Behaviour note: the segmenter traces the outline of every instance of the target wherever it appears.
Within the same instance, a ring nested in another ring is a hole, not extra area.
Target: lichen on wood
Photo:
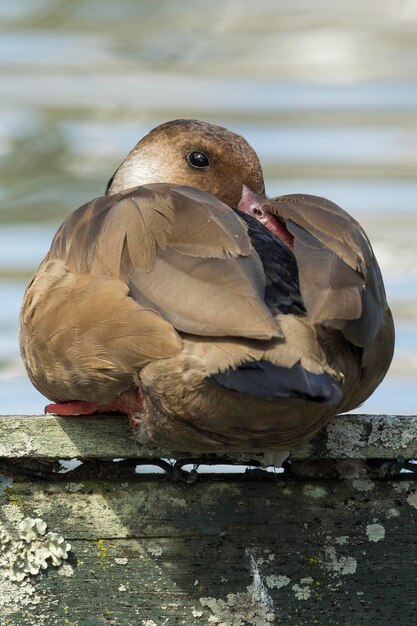
[[[174,481],[175,476],[133,474],[137,454],[148,460],[165,452],[139,449],[127,426],[119,416],[100,418],[74,418],[64,422],[54,417],[0,418],[4,476],[0,476],[0,599],[0,626],[137,626],[193,626],[200,624],[230,626],[270,626],[276,624],[363,624],[400,623],[405,626],[415,625],[417,561],[414,551],[417,508],[417,482],[413,472],[392,477],[389,471],[379,472],[380,465],[398,465],[397,455],[409,456],[416,449],[414,434],[416,419],[346,416],[333,421],[322,434],[301,451],[292,451],[293,466],[298,472],[269,473],[258,469],[239,475],[202,475],[196,483]],[[1,572],[12,570],[6,556],[11,540],[23,550],[33,543],[41,549],[49,532],[51,557],[29,563],[20,582]],[[57,458],[78,456],[85,462],[72,472],[55,474]],[[111,459],[124,456],[130,459],[131,473],[124,475]],[[384,425],[388,426],[393,447],[389,447]]]
[[[79,481],[76,488],[71,478],[66,482],[42,482],[18,478],[2,500],[1,518],[15,524],[23,514],[42,518],[71,544],[71,551],[65,564],[30,577],[27,599],[24,595],[7,616],[10,624],[22,624],[22,616],[34,615],[28,599],[43,603],[44,625],[86,624],[109,625],[124,625],[150,623],[171,625],[224,624],[231,626],[267,626],[271,624],[352,623],[380,624],[394,619],[405,625],[414,623],[417,562],[414,552],[417,484],[411,474],[391,480],[373,479],[373,490],[364,493],[350,481],[335,479],[302,479],[269,474],[268,480],[259,480],[251,473],[239,480],[230,476],[221,480],[208,477],[195,484],[174,483],[161,476],[133,479],[122,484],[117,480]],[[410,598],[410,602],[398,607],[398,596]],[[385,605],[381,614],[381,596]]]
[[[158,450],[140,446],[134,439],[126,418],[120,415],[63,417],[47,416],[0,416],[0,457],[12,459],[25,458],[55,460],[66,458],[97,458],[102,460],[120,457],[127,459],[134,458],[187,458],[192,455],[176,451]],[[308,444],[291,452],[292,459],[299,460],[315,458],[338,459],[368,459],[372,458],[385,459],[393,459],[399,456],[414,459],[417,455],[417,416],[352,415],[337,416]],[[269,453],[261,455],[248,452],[229,458],[246,459],[258,459],[266,465],[274,464],[274,456]]]

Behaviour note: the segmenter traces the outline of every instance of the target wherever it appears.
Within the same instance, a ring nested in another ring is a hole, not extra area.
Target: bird
[[[243,137],[220,126],[201,121],[180,119],[161,124],[139,141],[110,179],[105,194],[76,209],[59,228],[46,255],[26,289],[21,311],[19,336],[22,357],[33,385],[51,401],[45,411],[62,416],[114,412],[126,413],[138,442],[172,451],[199,453],[266,452],[292,449],[311,439],[332,417],[361,403],[383,379],[392,357],[394,332],[380,271],[368,239],[357,222],[332,202],[312,196],[284,196],[270,199],[266,197],[262,169],[255,151]]]

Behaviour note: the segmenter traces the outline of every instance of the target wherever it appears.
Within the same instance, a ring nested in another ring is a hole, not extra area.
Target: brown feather
[[[294,250],[299,268],[300,288],[303,299],[312,321],[340,329],[346,338],[357,346],[365,347],[371,345],[377,334],[388,309],[382,277],[369,240],[358,222],[334,203],[324,198],[298,194],[275,198],[268,203],[268,211],[278,216],[285,221],[288,229],[294,237]]]
[[[46,259],[38,270],[36,278],[29,287],[24,299],[21,336],[22,353],[32,380],[37,388],[48,397],[57,401],[70,400],[76,398],[81,400],[110,401],[125,387],[133,387],[137,382],[137,372],[150,361],[172,357],[181,351],[182,344],[181,339],[170,324],[153,311],[144,309],[128,296],[128,288],[119,280],[69,272],[61,261]]]
[[[272,200],[276,213],[286,221],[291,220],[318,239],[323,245],[333,251],[348,265],[355,270],[365,274],[369,259],[373,254],[368,239],[357,221],[339,206],[326,198],[304,194],[293,194],[276,197]]]
[[[331,250],[325,247],[314,237],[294,224],[287,222],[287,228],[294,236],[294,252],[296,257],[299,274],[300,288],[304,304],[313,323],[321,323],[332,320],[339,320],[356,319],[361,316],[362,308],[360,292],[365,284],[362,276],[353,270]]]
[[[234,259],[207,259],[183,255],[169,249],[159,253],[152,271],[146,273],[133,270],[129,273],[129,284],[132,297],[143,306],[157,310],[178,329],[184,332],[214,336],[232,335],[265,339],[280,335],[278,326],[264,302],[265,279],[260,262],[253,252],[251,256]]]
[[[144,307],[148,307],[159,312],[178,329],[183,331],[217,336],[236,335],[265,339],[280,335],[278,326],[264,302],[265,278],[262,266],[256,253],[252,251],[246,225],[231,209],[205,192],[172,185],[154,184],[94,201],[80,209],[64,223],[52,245],[49,258],[61,258],[71,270],[120,278],[128,282],[131,296]]]

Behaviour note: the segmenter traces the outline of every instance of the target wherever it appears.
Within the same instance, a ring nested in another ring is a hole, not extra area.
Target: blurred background
[[[221,124],[245,136],[261,157],[269,195],[306,192],[326,196],[344,207],[361,222],[370,237],[385,278],[388,297],[396,319],[397,345],[392,369],[382,385],[359,412],[417,413],[417,0],[257,0],[166,0],[159,2],[131,0],[22,0],[0,5],[0,413],[42,413],[45,401],[28,382],[19,355],[17,336],[18,313],[25,285],[47,250],[56,228],[75,207],[103,193],[110,176],[136,141],[158,123],[180,117],[194,117]]]

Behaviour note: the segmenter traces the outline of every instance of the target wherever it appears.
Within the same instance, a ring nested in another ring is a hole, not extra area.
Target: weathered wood
[[[414,626],[417,601],[417,557],[416,552],[417,476],[411,473],[387,479],[366,472],[390,459],[416,457],[417,417],[367,416],[348,415],[336,418],[310,445],[292,452],[293,464],[306,477],[255,470],[240,475],[202,476],[196,484],[172,482],[172,477],[126,473],[111,459],[125,457],[133,468],[139,459],[186,456],[137,446],[126,420],[119,416],[72,418],[9,416],[0,418],[0,461],[5,475],[0,477],[0,626],[28,625],[53,626],[210,626],[333,625],[338,626],[390,624]],[[37,519],[44,520],[53,536],[42,566],[36,560],[46,545],[47,534],[37,536],[21,531]],[[76,470],[58,477],[49,471],[54,460],[76,457],[86,462]],[[51,560],[57,545],[72,546],[59,565],[54,567]],[[313,478],[330,466],[339,468],[325,479]],[[22,465],[32,476],[21,474]]]
[[[121,483],[85,481],[54,484],[16,481],[6,489],[2,499],[1,523],[10,532],[22,516],[42,517],[52,531],[60,532],[72,546],[69,560],[59,568],[51,567],[28,579],[30,594],[23,585],[0,580],[0,613],[3,625],[80,626],[184,625],[267,626],[274,624],[375,625],[394,623],[406,626],[415,625],[417,580],[416,533],[417,486],[409,477],[388,481],[307,481],[272,477],[267,481],[256,481],[253,477],[215,481],[206,479],[195,485],[171,484],[162,478]]]
[[[0,457],[12,459],[25,458],[52,460],[71,458],[93,458],[110,460],[114,458],[188,458],[190,454],[141,447],[134,439],[126,418],[116,415],[111,416],[78,417],[30,416],[0,416]],[[312,459],[342,459],[346,458],[367,459],[393,459],[399,456],[406,458],[415,458],[417,454],[417,416],[359,415],[343,415],[335,418],[312,442],[292,452],[292,458],[297,460]],[[268,465],[268,454],[264,458]],[[247,459],[255,455],[247,454]]]

